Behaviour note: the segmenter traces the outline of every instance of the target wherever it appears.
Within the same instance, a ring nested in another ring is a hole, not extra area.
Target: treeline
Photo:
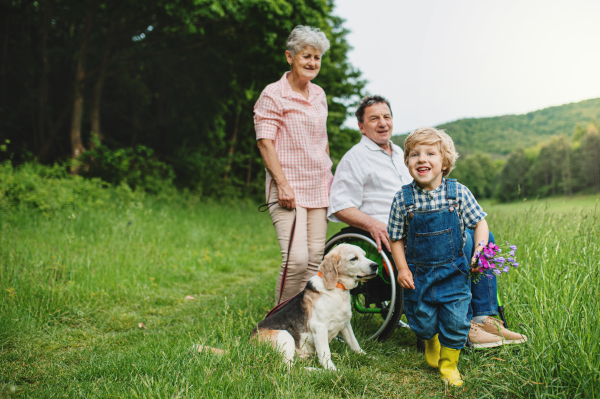
[[[520,115],[504,115],[495,117],[462,119],[435,126],[441,129],[445,129],[452,136],[458,151],[461,155],[465,156],[479,152],[487,153],[496,158],[504,158],[511,153],[516,146],[524,148],[533,147],[540,143],[545,142],[556,136],[563,135],[571,136],[573,132],[573,127],[584,121],[600,120],[600,98],[596,98],[573,103],[550,107]],[[402,145],[408,133],[403,135],[394,136],[393,139],[396,144]]]
[[[253,122],[253,106],[263,88],[281,77],[288,68],[284,55],[287,36],[294,26],[301,24],[320,27],[331,41],[331,48],[323,58],[321,71],[315,82],[326,90],[329,108],[328,127],[332,157],[335,163],[359,137],[355,131],[341,127],[347,115],[347,106],[358,98],[364,85],[359,73],[347,61],[348,45],[342,19],[332,15],[333,2],[326,0],[266,0],[262,1],[174,0],[141,1],[63,0],[11,0],[0,3],[0,142],[7,147],[0,153],[0,160],[9,158],[16,165],[35,160],[43,164],[78,160],[70,165],[72,172],[118,184],[125,181],[131,186],[160,191],[164,182],[213,196],[262,196],[265,172],[256,146]]]
[[[450,174],[455,179],[468,186],[477,199],[495,198],[503,202],[529,198],[544,197],[554,195],[571,195],[575,193],[600,193],[600,123],[591,123],[587,126],[578,124],[571,138],[561,135],[541,144],[512,152],[506,160],[498,159],[493,161],[489,154],[477,153],[471,154],[459,159],[456,169]]]

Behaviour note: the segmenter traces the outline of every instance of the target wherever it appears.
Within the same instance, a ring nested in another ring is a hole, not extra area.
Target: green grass
[[[600,210],[595,196],[503,205],[485,204],[489,223],[499,240],[508,239],[520,246],[520,270],[499,283],[511,327],[529,335],[528,344],[485,351],[464,351],[458,366],[466,379],[464,387],[445,392],[436,372],[429,370],[409,330],[398,329],[386,343],[364,342],[368,357],[351,353],[339,341],[331,344],[338,372],[306,372],[303,366],[318,366],[314,359],[296,363],[289,374],[278,356],[268,347],[249,344],[250,331],[272,305],[280,253],[269,215],[258,213],[252,204],[224,204],[149,199],[110,209],[61,211],[50,217],[22,208],[9,218],[0,218],[0,397],[145,397],[235,398],[428,397],[600,397],[600,335],[599,308]],[[192,345],[199,343],[229,350],[225,356],[192,353]],[[330,224],[330,236],[342,226]]]

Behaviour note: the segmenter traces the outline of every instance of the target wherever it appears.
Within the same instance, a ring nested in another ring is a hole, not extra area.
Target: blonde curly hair
[[[459,155],[456,151],[452,138],[443,130],[430,127],[422,127],[411,132],[404,142],[404,163],[408,166],[409,155],[416,145],[436,145],[440,150],[442,157],[442,166],[447,168],[443,172],[443,176],[447,176],[454,169],[456,160],[458,159]]]

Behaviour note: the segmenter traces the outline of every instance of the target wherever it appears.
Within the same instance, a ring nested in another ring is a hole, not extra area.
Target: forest
[[[256,146],[253,122],[253,106],[265,85],[278,80],[288,67],[284,56],[286,37],[294,26],[301,24],[320,27],[331,41],[331,49],[324,55],[321,71],[315,82],[326,90],[329,110],[328,127],[331,154],[335,167],[345,152],[360,139],[360,131],[344,126],[354,103],[367,92],[360,72],[348,62],[347,54],[350,49],[343,20],[333,14],[334,0],[172,0],[115,2],[98,0],[11,0],[0,4],[0,162],[15,168],[25,164],[58,165],[63,172],[88,178],[98,178],[111,185],[123,185],[153,193],[182,189],[206,197],[262,200],[265,169]],[[600,192],[600,138],[599,134],[600,98],[517,115],[464,119],[439,125],[453,137],[461,157],[452,176],[467,184],[478,198],[494,198],[504,201],[561,194]],[[404,134],[392,138],[402,146]]]
[[[478,199],[491,198],[504,202],[540,198],[559,195],[600,193],[600,122],[600,99],[592,99],[544,109],[521,115],[508,115],[490,118],[479,118],[463,119],[437,126],[452,136],[460,156],[450,176],[467,185]],[[403,134],[391,138],[397,144],[402,145],[407,135]]]
[[[331,41],[331,48],[323,58],[321,72],[315,82],[326,90],[329,108],[328,129],[332,157],[337,161],[359,136],[357,132],[341,127],[347,115],[347,107],[361,95],[364,84],[359,73],[347,60],[348,45],[342,20],[332,14],[333,2],[325,0],[265,0],[258,1],[178,0],[138,1],[16,0],[1,3],[0,18],[0,141],[4,149],[0,156],[16,165],[35,160],[43,164],[68,161],[71,172],[88,177],[99,177],[113,185],[125,181],[131,186],[159,192],[165,184],[213,196],[256,197],[262,195],[265,173],[256,144],[253,123],[253,106],[264,86],[279,79],[288,68],[284,55],[287,36],[294,26],[301,24],[320,27]]]

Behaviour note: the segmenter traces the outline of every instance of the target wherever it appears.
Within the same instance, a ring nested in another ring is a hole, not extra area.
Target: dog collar
[[[342,284],[338,282],[336,285],[336,287],[342,289],[342,290],[346,290],[345,286]],[[317,275],[322,278],[322,275],[320,270]]]

